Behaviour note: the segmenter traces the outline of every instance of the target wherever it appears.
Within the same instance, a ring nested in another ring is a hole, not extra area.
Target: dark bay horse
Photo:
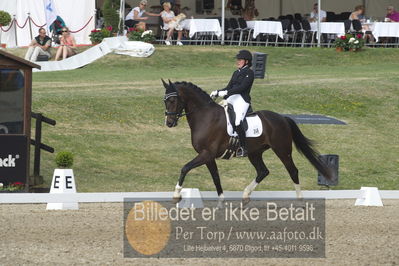
[[[175,201],[181,200],[181,191],[185,176],[192,169],[205,164],[213,179],[220,201],[224,198],[217,166],[215,159],[221,157],[228,147],[230,138],[226,131],[227,123],[224,108],[213,101],[207,93],[192,83],[182,82],[173,83],[169,80],[169,84],[162,80],[164,86],[166,90],[164,98],[166,108],[165,117],[165,122],[168,127],[173,127],[177,126],[179,118],[186,115],[191,132],[192,145],[198,154],[195,158],[183,166],[173,197]],[[271,148],[285,166],[294,184],[298,198],[302,197],[299,183],[298,172],[292,158],[292,141],[296,146],[299,152],[307,158],[310,163],[328,179],[332,178],[331,171],[318,157],[319,153],[314,148],[311,140],[305,137],[292,119],[270,111],[263,110],[255,112],[262,120],[263,132],[259,137],[247,138],[248,158],[256,170],[257,176],[245,189],[243,195],[243,201],[248,203],[250,195],[255,188],[269,173],[262,157],[263,152]]]

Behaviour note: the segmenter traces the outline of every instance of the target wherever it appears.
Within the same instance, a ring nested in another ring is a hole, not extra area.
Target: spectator
[[[76,54],[76,46],[77,48],[76,42],[74,38],[70,33],[68,28],[67,27],[63,27],[61,33],[62,31],[62,35],[60,38],[60,45],[57,51],[55,58],[56,61],[60,59],[61,55],[63,59],[65,59]]]
[[[163,9],[164,9],[161,13],[161,17],[163,21],[164,25],[163,28],[164,30],[168,30],[167,35],[165,42],[166,45],[171,45],[170,41],[172,37],[173,33],[175,29],[178,31],[178,37],[177,42],[176,44],[180,46],[183,45],[181,41],[182,37],[182,31],[183,29],[178,20],[179,17],[176,17],[174,13],[171,9],[171,4],[168,2],[164,2],[163,5]],[[183,16],[185,17],[184,13]]]
[[[127,15],[125,19],[125,24],[128,28],[135,27],[139,28],[140,29],[145,30],[146,26],[145,20],[148,20],[148,17],[143,17],[144,14],[150,16],[161,16],[161,14],[146,12],[145,9],[147,5],[147,0],[141,0],[138,7],[133,8]]]
[[[313,9],[310,15],[309,21],[312,22],[317,22],[318,20],[319,15],[318,14],[318,3],[315,3],[313,7]],[[326,22],[327,16],[327,15],[326,11],[322,10],[320,10],[320,16],[321,22]]]
[[[393,6],[388,6],[387,9],[386,21],[389,22],[399,22],[399,12],[395,11]]]
[[[33,62],[37,61],[38,54],[39,55],[45,55],[49,57],[50,59],[51,55],[50,53],[51,43],[51,39],[50,37],[46,35],[46,31],[44,28],[40,28],[39,31],[39,35],[34,38],[31,42],[29,46],[28,50],[25,56],[25,59]]]
[[[365,20],[365,15],[364,17],[365,9],[363,5],[358,5],[357,7],[356,5],[354,12],[351,13],[349,17],[349,20],[358,20],[362,22],[366,21]]]

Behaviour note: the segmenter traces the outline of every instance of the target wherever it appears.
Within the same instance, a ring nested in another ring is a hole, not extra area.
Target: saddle
[[[218,158],[225,159],[230,159],[236,156],[237,150],[240,146],[239,144],[238,135],[233,128],[234,122],[232,123],[229,121],[235,121],[236,116],[232,104],[224,104],[225,112],[227,123],[227,132],[230,137],[228,146],[225,152]],[[263,128],[262,123],[258,115],[253,110],[250,105],[247,111],[245,118],[243,121],[243,126],[246,133],[247,138],[259,137],[263,133]]]

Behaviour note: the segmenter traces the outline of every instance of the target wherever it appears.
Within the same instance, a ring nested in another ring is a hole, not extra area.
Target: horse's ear
[[[174,84],[175,83],[172,83],[170,79],[168,79],[169,83],[169,87],[171,91],[176,92],[177,92],[177,90]]]
[[[169,88],[169,86],[162,78],[161,80],[162,82],[164,87],[165,87],[166,90],[170,89]]]

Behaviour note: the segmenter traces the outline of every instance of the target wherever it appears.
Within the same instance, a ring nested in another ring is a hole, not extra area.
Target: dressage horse
[[[185,177],[190,170],[199,166],[206,165],[212,177],[220,200],[224,200],[223,191],[215,159],[220,158],[228,148],[230,137],[227,133],[227,123],[224,108],[213,101],[207,93],[192,83],[182,82],[172,83],[169,79],[169,84],[162,80],[163,84],[166,89],[164,99],[166,109],[165,116],[165,124],[169,127],[176,127],[180,117],[186,116],[191,132],[192,146],[199,155],[183,166],[173,197],[176,203],[181,199],[181,191]],[[263,110],[255,112],[261,119],[263,131],[259,137],[247,138],[248,159],[255,168],[257,173],[256,177],[245,189],[243,195],[243,201],[248,203],[250,195],[255,188],[269,173],[262,157],[263,152],[271,148],[285,166],[294,184],[297,198],[302,198],[297,169],[292,158],[292,141],[296,146],[297,150],[308,159],[310,163],[328,179],[332,178],[331,170],[319,159],[319,154],[314,148],[311,140],[305,137],[292,119],[270,111]]]

